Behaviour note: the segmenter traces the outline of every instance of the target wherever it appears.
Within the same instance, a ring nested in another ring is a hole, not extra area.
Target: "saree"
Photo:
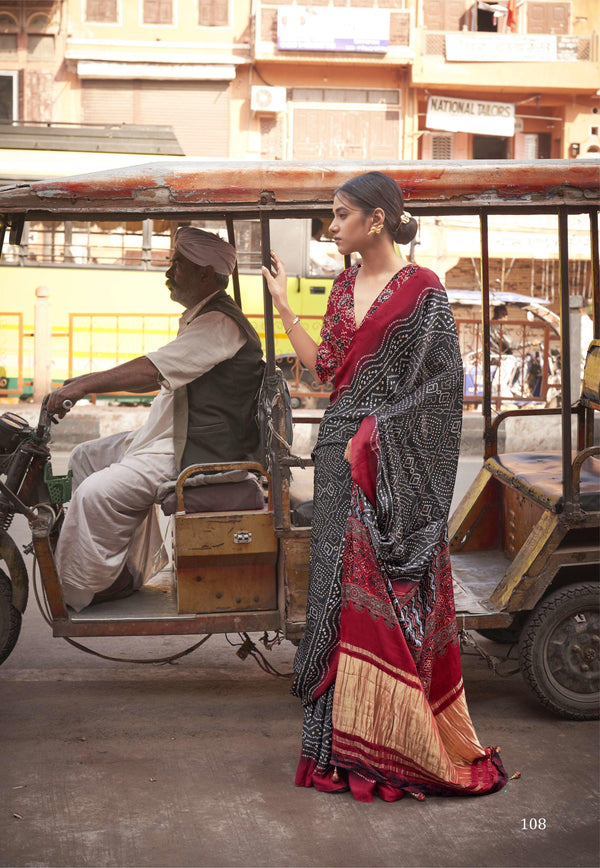
[[[316,371],[324,379],[334,375],[334,386],[313,453],[315,465],[314,505],[306,631],[296,654],[292,692],[302,700],[304,712],[301,756],[295,783],[326,791],[350,789],[356,799],[370,802],[375,794],[389,801],[411,796],[486,794],[501,789],[507,778],[496,749],[481,747],[471,721],[464,696],[447,535],[447,521],[457,468],[462,416],[463,371],[454,319],[443,288],[434,272],[412,265],[402,268],[385,287],[357,329],[354,318],[353,289],[359,265],[346,270],[334,282],[321,335]],[[350,463],[343,458],[347,441],[352,440]]]

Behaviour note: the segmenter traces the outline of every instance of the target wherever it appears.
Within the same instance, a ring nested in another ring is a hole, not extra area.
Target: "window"
[[[54,58],[55,50],[54,36],[46,34],[30,34],[27,35],[27,49],[28,59],[33,60],[51,60]]]
[[[172,0],[144,0],[143,5],[143,23],[149,25],[169,25],[173,23],[173,4]]]
[[[118,4],[117,0],[86,0],[85,16],[86,21],[105,24],[118,23]]]
[[[27,33],[41,33],[48,32],[50,27],[50,19],[46,14],[40,13],[35,13],[30,19],[27,24]]]
[[[491,160],[504,159],[508,159],[508,138],[493,136],[473,135],[473,159]]]
[[[17,20],[11,15],[7,13],[0,13],[0,34],[14,33],[18,32],[18,27]]]
[[[570,34],[570,2],[527,2],[527,32],[531,34]]]
[[[15,120],[17,117],[17,72],[0,74],[0,120]]]
[[[497,32],[497,19],[493,11],[488,8],[481,8],[482,4],[478,4],[477,13],[476,26],[477,32]],[[483,5],[487,7],[487,3]]]
[[[448,160],[453,159],[453,134],[447,134],[431,133],[431,159],[436,160]]]
[[[198,19],[199,26],[227,26],[229,22],[229,0],[199,0]]]
[[[33,221],[26,225],[27,250],[26,254],[27,262],[45,265],[60,265],[69,264],[110,268],[128,268],[138,270],[163,270],[168,267],[172,251],[172,239],[178,224],[167,220],[147,220],[141,222],[98,222],[76,221],[55,222]],[[235,223],[235,238],[240,270],[258,272],[261,266],[260,224],[258,220],[243,220]],[[200,220],[190,223],[227,239],[227,231],[223,221]]]
[[[291,88],[291,99],[297,102],[340,103],[359,103],[372,105],[383,104],[396,106],[400,104],[400,96],[398,90],[389,90],[377,89],[369,90],[365,89],[321,88]]]
[[[426,30],[439,31],[453,31],[462,30],[464,25],[468,25],[469,15],[467,11],[468,0],[423,0],[423,22]]]
[[[17,34],[8,34],[0,33],[0,56],[12,55],[17,53]]]

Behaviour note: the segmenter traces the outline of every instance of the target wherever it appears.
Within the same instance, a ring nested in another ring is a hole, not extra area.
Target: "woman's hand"
[[[344,454],[344,459],[350,463],[351,461],[351,446],[352,440],[349,440],[346,446]]]
[[[264,266],[262,268],[262,273],[265,278],[275,306],[280,313],[288,308],[287,299],[287,277],[283,263],[275,253],[271,250],[271,268],[270,270]]]

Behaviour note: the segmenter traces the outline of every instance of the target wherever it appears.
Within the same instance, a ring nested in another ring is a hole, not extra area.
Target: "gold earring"
[[[373,224],[369,230],[367,235],[379,235],[383,229],[383,225],[377,225]]]

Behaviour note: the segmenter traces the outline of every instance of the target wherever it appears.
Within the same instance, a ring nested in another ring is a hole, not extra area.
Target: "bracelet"
[[[300,322],[300,320],[299,316],[296,316],[288,328],[285,329],[285,334],[289,336],[289,334],[296,324]]]

